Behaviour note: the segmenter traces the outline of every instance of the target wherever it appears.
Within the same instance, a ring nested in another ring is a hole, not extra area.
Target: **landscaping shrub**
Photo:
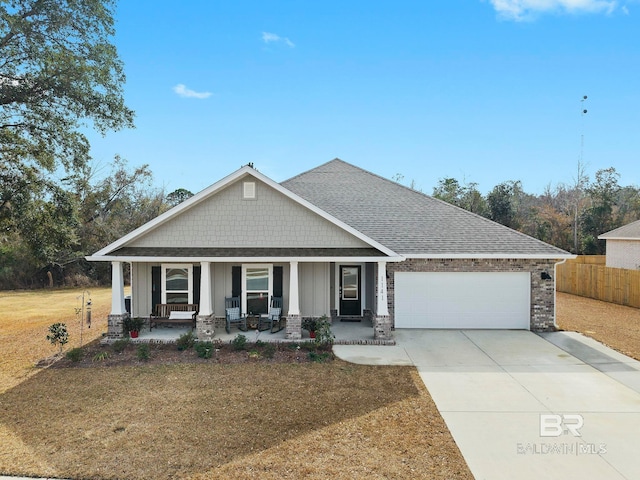
[[[335,336],[331,330],[331,324],[325,315],[316,322],[316,333],[315,342],[319,345],[329,345],[333,343]]]
[[[73,362],[77,362],[81,360],[84,354],[84,352],[82,348],[73,348],[66,353],[66,358]]]
[[[107,359],[108,357],[109,356],[107,351],[103,351],[94,355],[94,356],[92,359],[93,362],[97,362],[102,361]]]
[[[177,345],[178,350],[183,351],[192,348],[195,344],[197,339],[195,335],[192,331],[188,331],[190,332],[185,333],[180,336],[176,342],[176,347]]]
[[[120,353],[124,351],[129,343],[129,338],[121,338],[123,339],[116,340],[112,345],[112,347],[115,353]]]
[[[323,363],[329,360],[330,358],[331,353],[329,352],[318,352],[310,351],[309,353],[308,351],[308,356],[309,360],[315,362],[319,363]]]
[[[277,349],[275,344],[271,343],[268,343],[264,346],[263,351],[263,355],[267,358],[273,358],[275,354]]]
[[[239,334],[233,339],[232,344],[233,349],[237,351],[244,350],[246,349],[247,340],[246,336],[242,335],[243,334]]]
[[[145,361],[149,360],[150,356],[150,349],[149,344],[145,343],[142,343],[137,346],[136,357],[140,360]]]
[[[214,346],[212,342],[196,342],[195,345],[195,350],[198,356],[198,357],[207,359],[211,358],[214,352]]]

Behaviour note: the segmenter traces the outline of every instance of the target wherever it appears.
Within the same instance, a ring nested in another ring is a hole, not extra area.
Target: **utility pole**
[[[583,161],[584,147],[584,119],[581,122],[581,127],[580,150],[577,168],[577,174],[574,193],[575,197],[574,210],[574,253],[578,254],[578,233],[579,209],[582,198],[582,191],[584,179],[584,165]],[[582,119],[587,113],[587,109],[584,108],[584,102],[588,99],[587,95],[584,95],[580,101],[581,105],[580,110]]]

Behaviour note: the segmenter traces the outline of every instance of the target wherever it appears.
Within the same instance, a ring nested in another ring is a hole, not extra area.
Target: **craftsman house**
[[[197,305],[196,327],[199,339],[211,339],[216,322],[225,317],[225,297],[239,297],[242,313],[266,311],[270,297],[282,297],[287,339],[301,338],[301,318],[326,315],[335,318],[371,316],[375,339],[389,338],[393,328],[473,328],[546,330],[554,328],[555,264],[574,255],[523,234],[336,159],[279,184],[247,165],[87,258],[91,260],[112,262],[113,298],[108,334],[112,339],[122,335],[122,321],[126,316],[123,288],[123,262],[130,263],[132,288],[131,316],[148,317],[156,304],[180,303]]]

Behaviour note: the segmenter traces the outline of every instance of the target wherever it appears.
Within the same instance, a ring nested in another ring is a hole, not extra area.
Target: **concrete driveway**
[[[538,335],[527,331],[463,330],[396,330],[396,346],[335,346],[334,351],[339,358],[356,363],[380,365],[415,365],[476,479],[629,479],[640,479],[640,363],[577,333],[557,332]]]

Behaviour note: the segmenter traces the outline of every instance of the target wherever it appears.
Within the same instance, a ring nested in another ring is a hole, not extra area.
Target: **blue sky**
[[[127,159],[132,166],[148,163],[157,185],[169,192],[181,187],[197,192],[248,162],[278,182],[337,157],[390,179],[398,173],[428,194],[442,177],[477,183],[484,193],[505,180],[521,180],[526,192],[541,193],[548,184],[573,183],[584,137],[583,161],[591,178],[598,169],[614,166],[621,175],[621,185],[640,185],[640,2],[592,0],[440,0],[206,1],[122,0],[118,6],[115,42],[127,73],[126,103],[136,111],[136,129],[101,136],[91,134],[95,162],[106,165],[116,153]]]

